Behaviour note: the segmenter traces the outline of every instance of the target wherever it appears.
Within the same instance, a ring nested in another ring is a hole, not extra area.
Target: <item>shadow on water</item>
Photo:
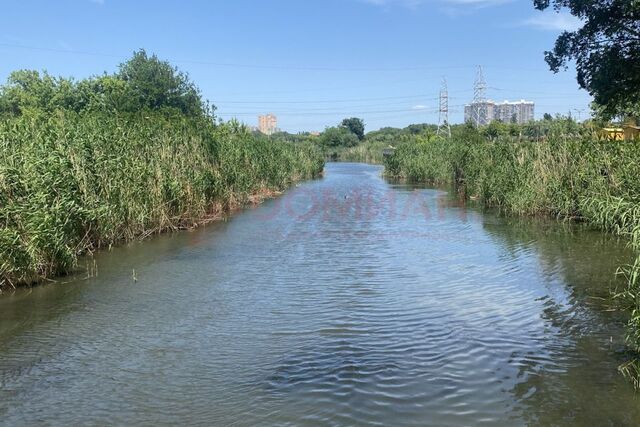
[[[528,425],[634,426],[640,418],[640,401],[617,371],[617,367],[625,361],[624,330],[626,314],[616,310],[610,293],[625,285],[625,279],[616,275],[617,268],[632,261],[635,255],[623,239],[600,232],[583,225],[540,219],[513,219],[488,216],[483,225],[484,229],[503,249],[503,257],[516,260],[524,256],[534,258],[549,291],[543,299],[544,305],[541,315],[547,329],[543,355],[513,354],[513,359],[520,362],[519,376],[522,380],[511,391],[518,402],[518,411]],[[542,356],[543,363],[535,359]],[[560,285],[562,292],[557,291]]]

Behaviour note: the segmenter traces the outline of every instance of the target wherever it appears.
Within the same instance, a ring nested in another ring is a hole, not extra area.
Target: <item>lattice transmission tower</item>
[[[482,66],[478,66],[476,77],[474,84],[474,98],[471,106],[472,108],[472,122],[478,127],[487,123],[488,122],[487,117],[488,112],[487,109],[487,102],[486,95],[487,85],[484,76]]]
[[[439,100],[439,119],[437,133],[437,137],[442,135],[451,138],[451,130],[449,120],[449,105],[448,90],[446,78],[443,77],[442,86],[440,91]]]

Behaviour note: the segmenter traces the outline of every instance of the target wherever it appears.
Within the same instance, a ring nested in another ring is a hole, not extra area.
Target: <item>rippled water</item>
[[[161,237],[97,255],[98,276],[86,279],[82,273],[66,282],[0,296],[0,424],[9,426],[42,424],[67,425],[303,425],[457,426],[462,425],[640,425],[640,405],[630,386],[615,371],[624,358],[620,315],[608,310],[607,294],[617,266],[632,259],[624,244],[600,233],[553,222],[509,220],[457,204],[445,192],[385,182],[378,167],[356,164],[328,164],[324,179],[305,183],[279,198],[202,229]]]

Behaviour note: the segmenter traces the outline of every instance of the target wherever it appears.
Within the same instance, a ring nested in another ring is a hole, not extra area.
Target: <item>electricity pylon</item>
[[[443,135],[449,138],[451,137],[451,130],[449,120],[449,114],[448,91],[446,78],[443,77],[442,84],[439,97],[439,119],[437,133],[436,135],[439,136]]]
[[[472,104],[472,122],[478,127],[487,123],[487,106],[486,93],[487,85],[484,76],[482,66],[478,66],[477,74],[474,85],[474,98]]]

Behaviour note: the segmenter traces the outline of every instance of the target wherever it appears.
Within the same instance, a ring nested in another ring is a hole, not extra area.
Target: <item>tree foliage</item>
[[[419,135],[431,134],[435,134],[437,130],[437,125],[425,124],[412,124],[402,129],[390,127],[385,127],[378,130],[367,133],[366,137],[367,141],[374,143],[380,143],[386,146],[395,146],[407,142],[411,142],[415,141],[415,137]]]
[[[191,82],[186,74],[171,66],[168,62],[159,60],[155,55],[149,56],[143,49],[134,53],[130,60],[120,65],[119,72],[113,75],[105,74],[78,81],[61,77],[54,77],[45,72],[22,70],[11,73],[5,85],[0,88],[0,114],[18,116],[32,110],[51,112],[57,110],[81,112],[125,112],[169,110],[193,117],[213,114],[213,108],[204,102],[197,87]]]
[[[154,110],[164,108],[169,108],[178,110],[186,115],[193,116],[201,114],[204,108],[199,90],[194,83],[190,81],[188,75],[180,71],[168,62],[160,60],[155,54],[149,56],[144,49],[134,52],[132,58],[121,65],[117,77],[126,82],[134,108]]]
[[[0,91],[0,111],[13,115],[18,115],[27,110],[37,109],[48,111],[58,108],[73,109],[82,108],[81,96],[76,89],[76,83],[72,80],[53,77],[46,73],[28,70],[21,70],[10,73],[7,83]]]
[[[340,127],[347,129],[351,132],[356,135],[359,141],[363,140],[365,136],[365,125],[363,120],[359,118],[353,117],[351,118],[347,118],[342,121]]]
[[[636,0],[534,0],[535,7],[541,11],[552,7],[557,11],[567,9],[576,17],[583,21],[583,25],[575,31],[565,31],[557,39],[553,50],[545,53],[545,58],[552,71],[557,72],[561,69],[565,69],[570,61],[576,62],[578,84],[590,93],[601,108],[601,113],[606,116],[638,115],[640,103],[640,1]]]
[[[327,147],[350,147],[358,145],[359,140],[356,134],[352,132],[348,129],[344,127],[331,127],[326,129],[323,133],[320,138],[322,144]]]

